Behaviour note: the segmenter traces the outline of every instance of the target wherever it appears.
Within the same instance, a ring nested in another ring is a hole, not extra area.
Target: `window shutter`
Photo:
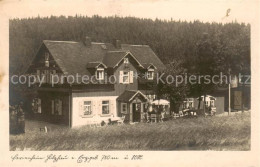
[[[59,115],[62,115],[62,100],[58,100],[59,104],[58,105],[58,109]]]
[[[129,83],[133,83],[133,71],[130,71]]]
[[[55,110],[54,105],[54,100],[51,100],[51,105],[52,109],[51,112],[54,116],[54,108]]]
[[[79,116],[82,116],[83,114],[83,105],[84,101],[82,100],[80,100],[78,104],[79,104],[79,107],[78,112]]]
[[[38,99],[38,113],[41,113],[41,99]]]
[[[93,109],[94,105],[92,100],[90,100],[90,106],[91,116],[93,113]]]
[[[120,71],[119,78],[119,83],[123,83],[123,71]]]
[[[111,100],[107,101],[109,102],[109,106],[108,104],[109,110],[109,114],[114,114],[112,111],[113,105],[112,101]],[[116,115],[114,115],[114,116],[115,116]]]
[[[37,70],[37,77],[36,81],[39,82],[40,82],[40,70]]]

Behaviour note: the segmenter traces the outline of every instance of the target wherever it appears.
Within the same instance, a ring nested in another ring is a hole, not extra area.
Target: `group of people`
[[[157,118],[156,122],[163,122],[166,118],[166,111],[165,107],[161,107],[150,105],[149,104],[147,111],[146,109],[146,113],[145,111],[143,115],[143,120],[144,122],[148,122],[148,123],[152,121],[152,114],[155,115],[156,115],[156,120]]]
[[[9,116],[10,120],[10,133],[12,134],[16,134],[25,133],[25,121],[23,107],[23,103],[21,102],[17,105],[9,106],[10,118]]]

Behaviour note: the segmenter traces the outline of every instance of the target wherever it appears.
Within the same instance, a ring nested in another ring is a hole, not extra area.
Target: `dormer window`
[[[45,53],[45,67],[49,67],[49,53]]]
[[[147,74],[147,79],[149,80],[153,80],[154,78],[154,69],[148,69]]]
[[[104,68],[97,68],[96,73],[96,79],[99,80],[103,80],[104,78]]]
[[[124,58],[124,63],[126,64],[130,63],[129,62],[128,58]]]

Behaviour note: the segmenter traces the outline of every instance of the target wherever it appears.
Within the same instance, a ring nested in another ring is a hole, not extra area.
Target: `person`
[[[25,121],[23,108],[23,104],[21,101],[17,108],[17,132],[20,133],[25,133]]]
[[[15,106],[11,106],[10,104],[9,108],[10,112],[9,122],[10,126],[9,125],[10,130],[9,128],[11,134],[17,134],[17,113],[16,108]]]
[[[145,111],[142,116],[142,122],[147,122],[147,115],[148,115],[146,111]]]
[[[164,122],[165,117],[166,113],[166,111],[164,109],[161,113],[161,122]]]

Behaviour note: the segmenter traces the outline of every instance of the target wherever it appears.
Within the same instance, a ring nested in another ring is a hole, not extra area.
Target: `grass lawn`
[[[48,124],[49,129],[50,129],[48,133],[40,132],[38,129],[47,123],[32,121],[26,121],[26,133],[19,135],[10,135],[10,150],[250,150],[250,113],[243,113],[229,116],[218,116],[203,118],[181,118],[161,123],[141,123],[133,125],[114,125],[97,128],[93,128],[86,126],[74,129],[70,129],[65,127]]]

